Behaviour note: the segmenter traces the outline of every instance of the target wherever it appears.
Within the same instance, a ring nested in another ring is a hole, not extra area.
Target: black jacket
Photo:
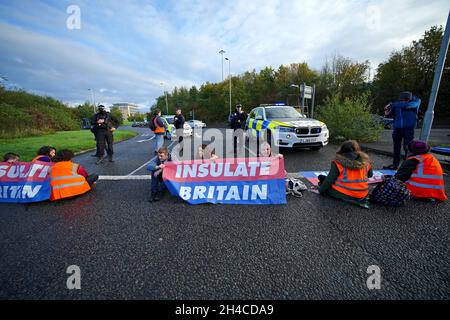
[[[108,112],[103,113],[99,112],[98,112],[91,118],[92,130],[94,131],[101,130],[105,130],[113,128],[118,128],[119,124],[118,120],[114,117]],[[104,119],[106,121],[102,124],[98,124],[97,121],[100,119]]]
[[[175,115],[174,120],[174,125],[176,129],[183,129],[185,121],[185,119],[183,115],[181,114],[179,115]]]
[[[405,182],[410,179],[410,178],[412,174],[420,163],[417,159],[408,159],[403,162],[401,166],[398,170],[395,175],[395,178],[404,182]]]
[[[246,122],[247,118],[247,113],[245,112],[239,113],[236,111],[235,111],[232,116],[231,123],[231,128],[235,129],[233,130],[241,129],[245,129]]]

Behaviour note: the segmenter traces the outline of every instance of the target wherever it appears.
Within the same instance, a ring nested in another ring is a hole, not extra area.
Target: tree
[[[124,120],[124,119],[119,107],[117,106],[113,106],[110,111],[111,116],[115,117],[119,122],[119,124],[123,124]]]

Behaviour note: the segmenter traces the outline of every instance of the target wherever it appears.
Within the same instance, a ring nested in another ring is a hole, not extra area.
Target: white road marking
[[[135,170],[127,175],[127,176],[131,176],[135,173],[142,169],[143,168],[153,161],[153,160],[157,158],[157,156],[154,156],[154,157]],[[170,148],[175,142],[174,140],[167,148],[170,149]]]
[[[150,137],[152,138],[136,141],[139,143],[150,141],[154,139],[156,137],[154,136]]]
[[[99,180],[111,180],[115,181],[124,180],[151,180],[151,175],[145,175],[127,176],[108,176],[104,175],[106,176],[99,176]]]

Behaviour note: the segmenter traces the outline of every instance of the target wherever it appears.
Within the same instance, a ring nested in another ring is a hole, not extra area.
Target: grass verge
[[[41,136],[11,139],[0,139],[0,150],[1,162],[3,159],[3,155],[8,152],[13,152],[18,154],[21,156],[20,161],[31,161],[35,156],[38,149],[43,146],[48,145],[56,148],[57,150],[62,149],[69,149],[76,153],[82,151],[95,148],[95,142],[93,134],[88,130],[82,130],[78,131],[61,131],[51,134]],[[117,129],[114,134],[114,141],[116,142],[131,138],[137,135],[135,131]]]

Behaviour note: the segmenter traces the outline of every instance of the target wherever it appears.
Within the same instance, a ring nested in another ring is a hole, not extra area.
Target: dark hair
[[[71,161],[74,156],[75,156],[73,152],[70,150],[64,149],[59,151],[58,151],[55,158],[56,158],[56,162],[65,161]]]
[[[3,161],[6,162],[10,160],[15,158],[19,159],[21,157],[18,154],[10,152],[9,152],[5,154],[3,158]]]
[[[51,151],[51,150],[55,150],[56,152],[56,148],[49,146],[44,146],[42,147],[38,150],[37,155],[42,155],[49,156]]]
[[[153,115],[156,116],[157,114],[161,112],[161,110],[157,108],[156,110],[155,108]]]
[[[166,147],[162,147],[158,149],[158,153],[162,153],[169,154],[168,148]]]
[[[342,154],[354,152],[360,152],[361,150],[361,149],[357,141],[353,140],[348,140],[344,142],[343,142],[340,147],[337,153]]]
[[[242,108],[242,105],[239,103],[238,102],[235,106],[236,110],[238,108]]]

